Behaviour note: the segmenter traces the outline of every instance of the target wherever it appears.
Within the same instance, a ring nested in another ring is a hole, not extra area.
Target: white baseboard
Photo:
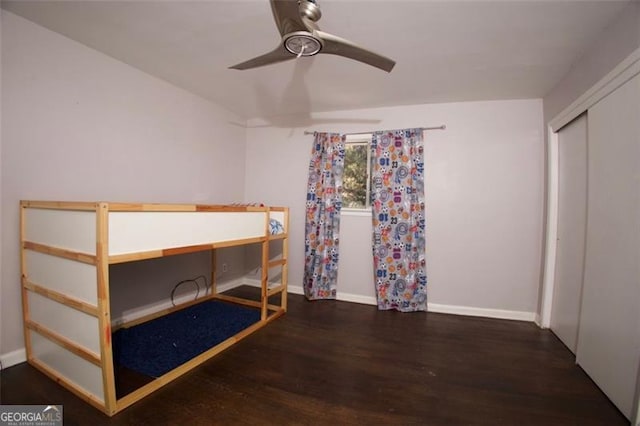
[[[23,348],[4,354],[0,354],[0,361],[2,364],[2,368],[4,369],[21,363],[26,362],[26,352],[24,348]]]
[[[548,327],[544,327],[541,320],[541,315],[537,313],[534,313],[534,323],[539,327],[543,329],[547,328]]]
[[[341,301],[371,305],[376,305],[377,303],[375,298],[371,297],[354,294],[338,292],[336,300]],[[300,295],[304,295],[304,291],[302,286],[296,286],[288,285],[288,293]],[[246,278],[243,280],[243,284],[254,287],[260,287],[261,281],[256,279]]]
[[[229,281],[223,284],[219,285],[216,286],[218,294],[240,286],[243,285],[243,278],[241,277]]]
[[[336,300],[341,301],[370,305],[377,305],[377,301],[375,297],[354,294],[341,292],[337,292]],[[302,286],[288,286],[288,292],[293,294],[304,295],[304,291]],[[259,280],[257,284],[259,287]]]
[[[538,316],[535,312],[531,312],[504,310],[451,305],[428,303],[427,308],[429,312],[481,317],[534,322]],[[348,293],[339,292],[338,290],[336,300],[341,301],[377,306],[377,301],[375,297]],[[303,295],[304,293],[302,286],[294,286],[288,285],[288,293]],[[260,286],[260,280],[245,278],[242,284],[258,287]]]
[[[516,311],[496,309],[481,308],[473,307],[428,303],[428,311],[430,312],[481,317],[501,319],[525,321],[534,322],[536,314],[534,312]]]
[[[337,300],[355,303],[370,305],[377,306],[377,300],[375,297],[342,292],[338,291],[337,294]]]
[[[536,313],[532,312],[482,308],[465,306],[428,303],[427,308],[429,312],[491,318],[523,321],[536,322],[539,317]],[[161,303],[141,308],[126,312],[122,317],[112,323],[119,324],[130,321],[166,308],[171,307],[171,302],[168,300]],[[335,300],[377,306],[377,301],[375,297],[348,293],[338,292]],[[218,287],[218,292],[223,292],[242,285],[246,285],[256,287],[260,287],[261,281],[258,279],[243,277],[231,281]],[[302,286],[294,286],[288,285],[288,292],[294,294],[303,295],[304,293]],[[181,296],[177,301],[184,302],[193,299],[195,293]]]
[[[290,293],[300,295],[304,295],[304,291],[302,287],[303,286],[293,286],[289,285],[288,288],[288,293]]]
[[[540,316],[533,312],[515,311],[440,304],[428,303],[428,312],[503,319],[534,322],[539,325]],[[112,324],[117,325],[134,320],[172,306],[170,299],[161,302],[124,312],[122,316],[112,320]],[[26,353],[24,348],[5,354],[0,354],[0,360],[4,369],[26,361]],[[376,297],[337,292],[337,301],[372,305],[377,305]],[[247,285],[260,288],[260,280],[243,277],[228,282],[217,287],[220,293],[242,285]],[[291,286],[287,287],[289,293],[300,295],[304,294],[302,286]],[[194,299],[195,291],[191,294],[184,294],[175,300],[179,303]]]
[[[123,312],[122,315],[116,318],[112,318],[112,326],[120,326],[120,325],[154,313],[172,307],[172,303],[170,299],[164,299],[166,300],[136,308]],[[237,278],[216,286],[218,292],[223,292],[239,286],[243,285],[243,278]],[[174,301],[178,304],[190,301],[194,299],[197,291],[193,291],[176,297]]]
[[[371,305],[378,305],[375,297],[359,295],[355,294],[339,292],[337,294],[336,300],[341,301]],[[302,286],[296,286],[288,285],[288,293],[300,295],[304,295],[304,291]],[[243,284],[255,287],[260,287],[261,283],[260,280],[254,279],[246,278],[243,280]]]

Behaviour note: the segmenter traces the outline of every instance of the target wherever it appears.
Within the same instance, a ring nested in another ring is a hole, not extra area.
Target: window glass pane
[[[342,204],[343,208],[355,208],[364,209],[367,205],[367,165],[368,143],[348,143],[345,147],[345,155],[343,181]]]

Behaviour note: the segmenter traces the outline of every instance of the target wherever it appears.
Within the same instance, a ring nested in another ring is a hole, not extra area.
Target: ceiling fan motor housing
[[[322,41],[309,32],[305,31],[297,31],[287,34],[284,38],[284,46],[289,52],[297,56],[312,56],[320,52],[322,48]],[[320,9],[317,5],[316,0],[298,0],[298,6],[301,17],[315,22],[320,19],[321,15]]]
[[[285,48],[291,53],[298,56],[312,56],[318,53],[322,48],[321,40],[315,37],[310,32],[298,31],[287,35],[284,41]]]

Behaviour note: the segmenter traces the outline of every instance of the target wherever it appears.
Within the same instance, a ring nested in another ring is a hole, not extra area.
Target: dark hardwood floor
[[[440,314],[380,312],[372,306],[330,301],[308,302],[301,296],[289,295],[289,313],[268,326],[112,418],[107,417],[24,363],[1,371],[0,403],[5,404],[64,404],[65,425],[162,425],[261,424],[410,425],[620,425],[630,424],[575,363],[573,356],[550,331],[540,329],[533,323],[487,319]]]

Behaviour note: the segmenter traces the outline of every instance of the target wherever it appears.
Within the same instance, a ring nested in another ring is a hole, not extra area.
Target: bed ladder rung
[[[286,264],[288,260],[284,259],[278,259],[268,263],[268,267],[271,268],[275,267],[276,266],[281,266]]]
[[[273,295],[277,294],[283,291],[284,289],[284,285],[279,285],[279,286],[272,288],[268,290],[267,295],[269,297]]]

